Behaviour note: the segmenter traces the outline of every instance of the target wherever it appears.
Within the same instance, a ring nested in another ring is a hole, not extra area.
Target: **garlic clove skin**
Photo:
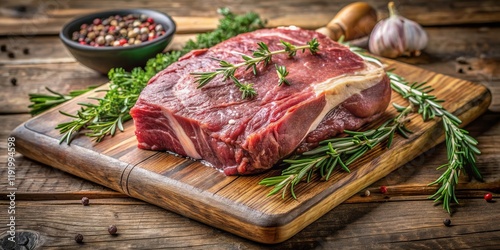
[[[379,21],[371,33],[369,41],[369,49],[371,53],[389,58],[395,58],[404,55],[410,56],[415,55],[419,55],[421,50],[422,50],[426,47],[428,40],[427,34],[419,24],[413,21],[396,14],[394,7],[394,2],[389,2],[389,9],[391,14],[389,18]]]
[[[403,28],[405,33],[404,37],[405,47],[406,48],[405,52],[409,52],[411,56],[416,55],[416,56],[420,55],[420,51],[424,49],[428,42],[428,37],[426,33],[421,26],[417,23],[409,19],[405,19],[404,22],[404,28]]]
[[[377,23],[372,32],[369,39],[369,49],[371,53],[381,56],[389,58],[395,58],[401,55],[405,50],[405,45],[402,37],[404,33],[402,29],[402,22],[396,18],[391,17]]]

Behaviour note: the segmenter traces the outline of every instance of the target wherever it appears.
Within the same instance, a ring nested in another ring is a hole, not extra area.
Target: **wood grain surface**
[[[329,181],[317,181],[307,185],[298,185],[296,194],[300,197],[296,200],[290,197],[283,200],[278,196],[266,198],[269,188],[258,185],[259,180],[279,173],[279,169],[253,176],[243,177],[228,177],[219,172],[200,163],[161,152],[138,150],[134,133],[135,129],[132,122],[127,122],[124,132],[97,144],[86,138],[77,138],[71,145],[59,144],[59,134],[53,129],[58,123],[65,122],[67,118],[59,114],[58,109],[72,114],[80,108],[76,103],[88,101],[88,97],[98,96],[101,92],[96,91],[66,103],[60,107],[30,120],[16,129],[12,134],[16,139],[17,151],[28,157],[125,194],[148,202],[185,216],[255,241],[266,243],[277,243],[286,240],[342,202],[372,183],[380,179],[407,162],[443,141],[443,133],[440,123],[436,121],[424,122],[417,118],[413,119],[409,128],[415,132],[409,140],[397,139],[391,149],[377,148],[351,167],[351,173],[344,173],[337,171]],[[445,107],[459,117],[466,125],[488,109],[491,99],[489,91],[481,85],[438,74],[397,62],[389,61],[388,68],[396,68],[396,72],[413,81],[426,82],[435,89],[436,95],[448,101]],[[389,109],[386,113],[371,126],[378,124],[395,115],[395,110]],[[394,93],[392,102],[401,103],[405,102],[400,96]]]
[[[427,185],[442,173],[435,169],[446,161],[446,150],[442,144],[432,148],[397,169],[387,176],[366,187],[372,194],[368,197],[363,196],[364,190],[355,194],[288,240],[281,243],[268,246],[248,240],[144,202],[30,159],[20,154],[16,154],[16,219],[18,236],[30,233],[37,249],[186,249],[333,249],[496,249],[500,242],[500,202],[484,202],[483,195],[488,192],[493,194],[495,200],[500,192],[500,113],[500,69],[499,6],[496,0],[463,0],[413,1],[403,0],[395,2],[402,14],[422,23],[429,36],[429,43],[421,57],[396,59],[431,71],[482,84],[491,91],[493,98],[488,111],[466,127],[477,140],[482,153],[478,160],[478,166],[484,176],[485,182],[470,181],[463,175],[457,187],[457,195],[460,203],[452,206],[453,213],[449,215],[427,198],[437,187]],[[227,6],[239,13],[252,10],[266,17],[269,26],[294,24],[314,28],[327,22],[347,1],[342,0],[314,1],[221,1],[217,0],[195,1],[128,1],[6,0],[0,2],[0,43],[15,52],[16,58],[9,58],[6,53],[0,53],[0,125],[0,141],[5,142],[16,126],[28,120],[28,93],[46,93],[45,86],[66,93],[89,86],[107,83],[107,78],[80,65],[65,50],[57,37],[61,25],[77,15],[116,7],[151,7],[166,11],[174,17],[182,33],[177,34],[171,48],[175,49],[198,32],[213,29],[218,18],[216,7]],[[386,1],[367,1],[375,6],[381,18],[387,15]],[[7,223],[8,200],[0,200],[1,223]],[[108,224],[117,224],[119,234],[111,237],[107,231]],[[7,199],[6,182],[2,180],[0,184],[0,199]],[[75,244],[74,237],[77,232],[85,235],[84,244]],[[90,206],[83,207],[79,201],[84,196],[91,198]],[[442,222],[444,218],[451,218],[453,227],[445,227]],[[382,195],[377,189],[384,184],[390,191]],[[0,164],[7,166],[6,154],[0,154]],[[7,176],[7,167],[0,169],[1,179]],[[0,143],[0,150],[6,153],[6,143]],[[25,47],[30,49],[28,56],[21,53]],[[17,78],[17,86],[9,83],[12,78]],[[7,232],[4,228],[0,233],[1,239]]]
[[[226,7],[237,13],[243,13],[250,10],[258,13],[267,20],[270,26],[294,25],[305,28],[315,29],[328,23],[342,7],[352,2],[347,0],[325,1],[280,0],[271,2],[265,0],[245,1],[219,1],[215,2],[200,0],[177,0],[171,1],[167,4],[160,0],[140,2],[128,1],[123,1],[118,5],[111,1],[105,1],[71,0],[38,2],[10,0],[2,1],[4,15],[0,17],[0,29],[2,34],[16,35],[49,34],[57,34],[63,24],[76,16],[87,14],[103,10],[121,8],[152,8],[172,15],[178,27],[177,33],[194,33],[212,30],[217,24],[216,9]],[[500,21],[500,10],[495,0],[483,1],[479,4],[472,0],[455,2],[443,1],[429,2],[425,0],[405,1],[397,4],[398,9],[401,14],[421,24],[428,26],[458,24],[491,23]],[[366,0],[378,10],[380,18],[388,16],[387,1],[383,0]]]

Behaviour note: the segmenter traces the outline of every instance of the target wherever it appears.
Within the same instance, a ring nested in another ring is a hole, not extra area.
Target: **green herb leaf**
[[[287,70],[285,66],[283,66],[275,65],[276,71],[277,71],[278,79],[278,85],[281,86],[284,82],[286,85],[290,85],[289,81],[286,79],[286,75],[287,77],[289,73]]]
[[[315,37],[305,45],[299,46],[293,45],[285,41],[281,41],[281,44],[286,48],[282,50],[270,51],[267,44],[260,42],[257,43],[258,49],[252,53],[252,57],[248,55],[242,55],[243,62],[234,64],[221,60],[217,59],[220,63],[220,68],[215,69],[215,71],[207,72],[195,72],[189,73],[195,77],[195,81],[198,85],[198,88],[202,87],[214,79],[216,75],[222,74],[225,81],[235,74],[237,69],[243,66],[246,66],[246,70],[252,68],[253,73],[257,75],[257,64],[261,63],[266,67],[271,61],[273,55],[286,53],[290,56],[296,56],[296,51],[301,50],[310,49],[311,53],[315,54],[319,48],[319,44]],[[241,95],[251,99],[256,95],[256,91],[248,83],[244,88],[239,82],[233,81],[239,88],[242,92],[246,91],[248,92]],[[288,85],[290,84],[285,78],[289,73],[284,66],[276,66],[277,73],[279,78],[279,87],[284,83]]]

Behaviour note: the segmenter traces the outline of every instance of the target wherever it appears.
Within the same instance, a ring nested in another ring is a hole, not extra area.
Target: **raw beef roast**
[[[383,69],[358,57],[343,46],[316,32],[292,28],[265,29],[240,35],[219,44],[209,49],[193,51],[152,78],[131,111],[135,124],[139,149],[170,151],[197,159],[203,159],[214,167],[221,170],[227,175],[241,175],[261,172],[270,168],[281,159],[297,151],[304,151],[316,146],[318,142],[336,135],[347,129],[353,130],[374,119],[387,108],[391,92],[388,79]],[[308,51],[298,52],[294,58],[284,54],[275,55],[268,66],[259,65],[256,75],[242,67],[236,71],[235,76],[240,82],[252,82],[258,96],[252,99],[242,99],[240,90],[230,81],[223,81],[220,75],[199,90],[194,77],[189,73],[213,71],[219,67],[218,58],[233,63],[242,62],[241,53],[251,55],[260,41],[268,44],[271,51],[282,49],[280,39],[301,46],[313,38],[317,38],[320,45],[318,54],[313,55]],[[290,74],[286,77],[290,84],[279,86],[277,73],[273,64],[285,65]]]

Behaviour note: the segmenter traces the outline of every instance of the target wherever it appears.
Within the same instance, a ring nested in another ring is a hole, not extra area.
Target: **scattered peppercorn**
[[[451,220],[448,218],[447,218],[443,220],[443,224],[448,227],[451,226]]]
[[[14,10],[18,12],[24,13],[27,12],[27,6],[25,5],[20,5],[13,7]]]
[[[89,198],[88,197],[84,197],[81,199],[82,205],[87,206],[89,205]]]
[[[7,46],[5,44],[1,44],[3,45],[0,45],[0,51],[2,52],[6,52],[7,50]]]
[[[15,78],[11,78],[11,80],[10,81],[13,86],[16,86],[17,84],[17,79]]]
[[[79,31],[73,32],[71,36],[72,40],[81,44],[97,47],[108,46],[125,46],[141,44],[143,42],[147,42],[165,34],[164,27],[160,24],[156,24],[153,18],[138,14],[127,14],[129,15],[121,16],[117,15],[106,18],[96,18],[89,24],[82,24]]]
[[[23,54],[28,55],[30,52],[29,48],[24,48],[23,50]]]
[[[110,235],[116,235],[117,233],[117,227],[115,225],[111,225],[108,227],[108,231]]]
[[[11,51],[8,52],[8,57],[12,59],[13,58],[15,58],[15,54]]]
[[[74,240],[78,243],[80,244],[83,243],[83,235],[78,233],[78,234],[75,235]]]
[[[370,196],[370,194],[371,194],[369,190],[366,190],[364,193],[365,198],[366,197]]]
[[[488,193],[484,195],[484,199],[489,202],[492,201],[493,197],[491,193]]]
[[[388,191],[386,186],[380,186],[380,192],[383,194],[387,193],[387,191]]]

